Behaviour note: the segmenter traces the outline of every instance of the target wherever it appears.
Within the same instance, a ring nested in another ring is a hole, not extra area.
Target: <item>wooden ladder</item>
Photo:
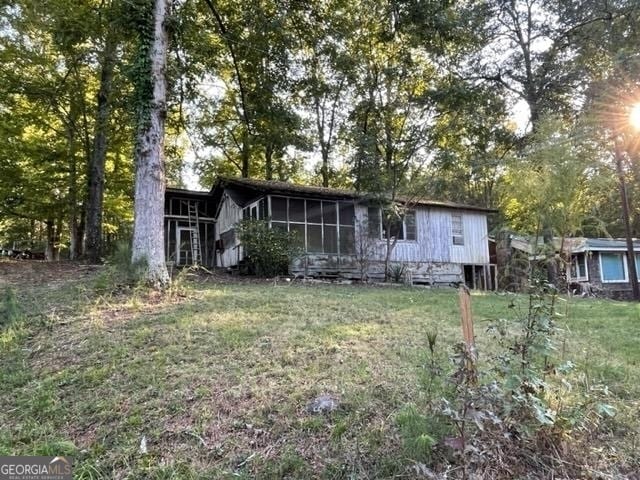
[[[191,241],[192,263],[194,265],[200,265],[202,257],[201,252],[201,248],[199,230],[198,202],[188,201],[188,212]]]

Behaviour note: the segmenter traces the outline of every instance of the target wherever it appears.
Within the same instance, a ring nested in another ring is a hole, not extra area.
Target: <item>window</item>
[[[581,253],[571,256],[570,273],[570,278],[573,280],[587,280],[587,274],[586,253]]]
[[[452,214],[451,218],[452,222],[452,239],[453,245],[457,245],[462,246],[464,245],[464,231],[463,218],[462,214]]]
[[[600,253],[601,278],[604,283],[621,282],[628,282],[628,277],[625,259],[625,255],[621,253]]]
[[[323,201],[322,204],[323,228],[323,252],[328,253],[337,254],[338,252],[337,215],[336,203],[334,202]]]
[[[322,230],[322,225],[307,224],[307,252],[312,253],[323,253]]]
[[[417,239],[416,215],[415,211],[408,211],[405,215],[404,221],[405,227],[405,236],[406,240],[415,241]]]
[[[282,197],[271,197],[271,214],[272,220],[277,221],[287,221],[287,199]]]
[[[355,208],[352,202],[343,202],[310,200],[273,196],[271,200],[272,217],[271,222],[273,227],[296,232],[301,246],[309,253],[319,253],[351,255],[355,250],[355,241],[354,236]]]
[[[265,218],[264,205],[264,199],[249,205],[242,210],[242,215],[243,219],[261,219]]]
[[[638,278],[639,280],[640,278],[640,257],[638,254],[634,254],[636,270],[636,274]]]
[[[289,199],[289,222],[305,223],[305,204],[304,200],[296,199]]]
[[[339,210],[339,244],[340,253],[343,254],[351,255],[355,254],[355,230],[354,226],[355,222],[355,207],[353,203],[343,202],[338,204]]]
[[[402,218],[398,217],[393,220],[389,225],[390,237],[399,240],[404,240],[413,241],[417,240],[416,213],[412,210],[407,210]],[[381,217],[381,210],[376,207],[369,207],[368,212],[368,230],[371,238],[380,239],[387,239],[387,226]]]
[[[381,222],[380,209],[376,207],[369,207],[367,216],[368,220],[368,232],[370,237],[376,239],[381,239]]]
[[[383,221],[382,229],[383,239],[387,239],[387,223],[389,223],[389,236],[398,240],[404,240],[404,236],[403,221],[400,217],[395,216],[390,222]]]

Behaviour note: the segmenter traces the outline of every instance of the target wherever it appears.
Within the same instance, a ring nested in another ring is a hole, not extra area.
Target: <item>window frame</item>
[[[396,242],[411,243],[418,243],[418,228],[417,211],[414,209],[408,209],[402,217],[401,221],[402,227],[402,238],[396,240]],[[369,220],[369,209],[378,209],[378,226],[377,235],[372,236],[370,232],[368,232],[371,238],[378,241],[386,241],[387,239],[384,227],[383,212],[381,207],[367,207],[367,225],[370,225]],[[413,214],[414,219],[415,239],[407,239],[407,231],[406,218],[408,214]],[[394,239],[393,235],[390,239]]]
[[[629,283],[629,278],[627,256],[625,252],[604,252],[600,251],[598,257],[599,257],[600,279],[602,283]],[[624,279],[620,280],[619,279],[611,280],[604,280],[603,263],[602,261],[603,255],[617,255],[621,256],[622,260],[623,267]]]
[[[581,281],[589,281],[589,275],[587,259],[587,252],[580,252],[571,255],[568,276],[570,280]],[[582,255],[583,260],[582,264],[584,268],[585,275],[581,276],[580,274],[579,263],[578,258]],[[575,264],[575,270],[577,274],[575,277],[572,274],[572,269]]]
[[[352,228],[355,235],[355,202],[336,200],[327,200],[320,198],[310,198],[294,196],[274,195],[269,194],[268,197],[267,209],[269,224],[271,228],[274,223],[282,225],[286,225],[286,231],[291,231],[291,225],[304,225],[304,233],[303,246],[305,254],[345,256],[351,256],[355,255],[355,237],[354,240],[353,253],[342,253],[340,246],[341,241],[340,234],[340,228]],[[322,251],[316,251],[310,252],[308,238],[310,225],[320,227]],[[286,199],[286,220],[272,220],[272,198]],[[304,205],[304,222],[290,220],[290,200],[302,201]],[[325,228],[335,228],[335,236],[336,252],[325,252]],[[309,222],[308,216],[307,201],[316,202],[320,203],[320,222]],[[350,224],[345,225],[340,217],[341,203],[349,203],[353,205],[353,217]],[[324,206],[325,203],[332,203],[335,209],[335,223],[325,223]]]
[[[465,247],[464,222],[464,213],[451,213],[451,237],[453,246]],[[455,217],[460,219],[460,230],[454,228],[456,221],[454,221]]]
[[[261,213],[260,203],[261,199],[248,204],[242,208],[242,219],[245,220],[251,219],[254,220],[262,220]]]

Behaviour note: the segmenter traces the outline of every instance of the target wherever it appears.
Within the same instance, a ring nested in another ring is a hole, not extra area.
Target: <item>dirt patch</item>
[[[104,267],[101,266],[81,264],[76,262],[53,262],[33,260],[16,260],[4,259],[0,261],[0,286],[7,285],[17,288],[46,285],[65,284],[71,281],[87,279],[93,276]]]

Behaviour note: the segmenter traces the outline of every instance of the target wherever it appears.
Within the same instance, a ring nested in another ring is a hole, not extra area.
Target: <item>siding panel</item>
[[[392,261],[401,262],[448,262],[452,261],[450,249],[451,239],[451,229],[450,210],[439,209],[417,208],[416,213],[417,241],[398,241],[392,253]],[[385,256],[386,248],[386,241],[381,240],[376,242],[374,260],[383,261]],[[356,210],[356,218],[362,225],[366,226],[367,207],[358,206]],[[480,215],[482,219],[486,217]]]
[[[236,223],[242,219],[242,210],[226,193],[223,197],[222,202],[217,220],[216,237],[216,241],[220,240],[222,234],[234,229]],[[241,252],[238,252],[240,243],[236,235],[235,246],[227,248],[219,254],[217,262],[219,267],[227,267],[237,265],[239,258],[243,258]]]
[[[463,217],[464,239],[464,246],[452,245],[452,240],[449,238],[449,244],[451,248],[451,261],[456,263],[467,264],[489,264],[488,236],[486,215],[480,213],[470,212],[462,212]]]

